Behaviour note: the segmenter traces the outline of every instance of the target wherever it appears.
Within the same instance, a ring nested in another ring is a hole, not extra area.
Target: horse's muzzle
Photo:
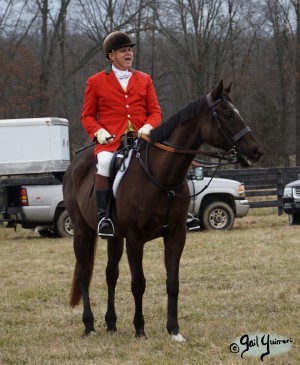
[[[264,154],[263,150],[258,146],[257,146],[253,148],[253,149],[246,152],[239,152],[238,157],[240,163],[242,167],[250,167],[252,164],[253,163],[257,162]]]

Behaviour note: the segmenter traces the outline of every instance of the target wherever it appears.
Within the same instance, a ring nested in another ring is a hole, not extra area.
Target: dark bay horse
[[[135,304],[134,324],[137,337],[145,337],[142,301],[146,283],[142,265],[144,244],[148,241],[163,236],[165,252],[166,282],[168,300],[167,309],[167,330],[175,341],[181,342],[185,340],[179,332],[178,315],[179,275],[179,265],[186,238],[186,220],[189,204],[189,192],[186,182],[186,175],[191,163],[201,144],[205,142],[225,151],[233,151],[243,166],[258,160],[263,154],[252,132],[245,124],[241,116],[229,97],[230,87],[224,88],[221,80],[211,93],[192,102],[150,133],[151,142],[140,137],[127,170],[120,184],[112,205],[112,220],[115,225],[116,237],[107,239],[108,260],[106,270],[106,278],[108,289],[107,311],[105,317],[108,331],[116,331],[115,289],[119,273],[119,262],[123,254],[124,238],[126,239],[126,247],[131,274],[131,288]],[[94,333],[94,319],[90,304],[89,288],[93,271],[95,253],[97,224],[96,201],[93,190],[94,175],[96,171],[96,162],[91,147],[76,155],[66,172],[63,184],[64,201],[74,226],[74,247],[76,262],[71,292],[70,306],[75,306],[83,298],[83,311],[84,335]],[[168,145],[169,150],[160,149],[158,145]]]

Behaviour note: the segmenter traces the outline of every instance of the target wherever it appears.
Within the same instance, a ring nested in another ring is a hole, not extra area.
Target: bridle
[[[211,97],[211,93],[209,93],[206,97],[208,107],[211,111],[212,112],[212,116],[223,136],[228,144],[231,148],[229,151],[231,155],[236,157],[236,160],[241,160],[241,159],[245,161],[245,158],[240,149],[240,148],[236,146],[236,143],[246,134],[252,131],[251,130],[248,126],[247,126],[242,129],[233,136],[231,136],[228,132],[222,125],[218,116],[218,114],[215,109],[215,106],[222,101],[222,98],[219,98],[213,102]]]

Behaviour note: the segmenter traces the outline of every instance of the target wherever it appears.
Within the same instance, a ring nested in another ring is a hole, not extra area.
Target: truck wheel
[[[289,214],[288,217],[288,221],[289,225],[299,225],[300,223],[300,214]]]
[[[74,235],[74,231],[70,216],[67,210],[63,210],[61,214],[58,217],[56,223],[56,230],[59,236],[62,237],[73,237]]]
[[[204,210],[202,218],[203,228],[205,229],[228,230],[232,228],[234,224],[234,213],[231,207],[226,203],[220,201],[218,202],[213,202],[207,205]]]

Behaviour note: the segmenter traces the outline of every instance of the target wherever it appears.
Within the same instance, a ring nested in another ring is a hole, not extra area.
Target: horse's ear
[[[223,90],[228,94],[230,93],[233,82],[232,82]]]
[[[218,99],[221,95],[223,91],[223,80],[220,80],[216,87],[215,87],[211,93],[212,100],[214,101]]]

